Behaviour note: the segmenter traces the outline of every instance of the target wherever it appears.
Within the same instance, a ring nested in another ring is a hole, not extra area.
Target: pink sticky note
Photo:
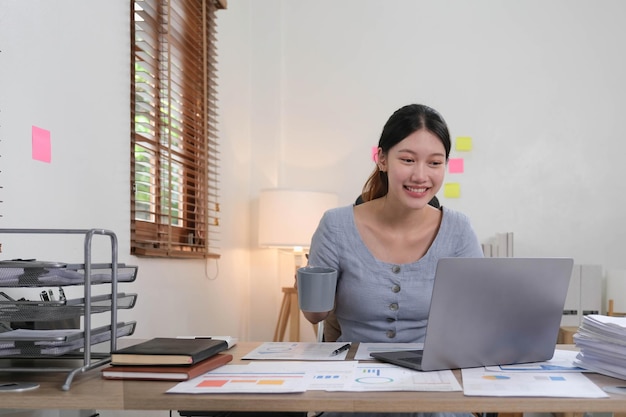
[[[464,171],[464,159],[462,158],[450,158],[448,162],[448,172],[451,173],[463,173]]]
[[[373,146],[372,149],[372,159],[374,162],[378,162],[378,148],[377,146]]]
[[[51,146],[50,131],[34,126],[32,126],[32,159],[40,161],[50,163],[51,161]]]

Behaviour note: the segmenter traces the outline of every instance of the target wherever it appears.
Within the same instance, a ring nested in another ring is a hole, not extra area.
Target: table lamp
[[[310,246],[311,239],[317,227],[322,216],[325,211],[338,205],[338,199],[336,195],[331,193],[282,189],[268,189],[261,191],[259,202],[259,246],[291,250],[296,255],[296,269],[306,263],[303,258],[304,250]]]
[[[292,251],[295,257],[295,269],[305,265],[304,252],[310,245],[311,239],[324,212],[338,205],[338,199],[336,195],[331,193],[282,189],[261,190],[259,202],[259,246]],[[284,339],[287,323],[290,322],[290,341],[299,341],[299,319],[300,315],[297,298],[297,291],[291,286],[282,288],[284,295],[273,340],[280,341]],[[324,328],[320,325],[316,328],[316,334],[321,335]]]

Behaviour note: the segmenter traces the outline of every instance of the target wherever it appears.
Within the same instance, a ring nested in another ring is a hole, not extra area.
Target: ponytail
[[[386,195],[388,191],[388,180],[387,173],[379,170],[377,166],[367,180],[364,186],[362,191],[361,196],[364,202],[373,200],[382,197]]]

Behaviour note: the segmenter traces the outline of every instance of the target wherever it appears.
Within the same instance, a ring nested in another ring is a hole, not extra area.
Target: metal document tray
[[[44,356],[60,356],[71,352],[78,351],[85,346],[85,332],[79,329],[51,330],[30,330],[21,329],[9,332],[0,333],[0,358],[15,356],[19,355],[20,358],[30,358]],[[91,330],[90,341],[90,345],[106,342],[111,340],[111,325],[105,325]],[[117,338],[134,334],[136,322],[123,322],[117,323]]]
[[[0,287],[28,287],[86,285],[85,264],[68,264],[57,262],[35,261],[0,261]],[[110,283],[112,281],[113,269],[111,264],[101,263],[90,265],[90,284]],[[117,270],[117,282],[132,282],[136,279],[138,267],[118,263]]]
[[[6,322],[29,321],[49,321],[70,319],[78,317],[84,314],[85,308],[85,298],[78,298],[64,301],[0,301],[0,321]],[[110,311],[112,304],[112,298],[111,294],[101,294],[103,295],[92,296],[90,301],[91,313],[97,313]],[[130,309],[134,307],[137,298],[137,294],[127,294],[122,292],[117,294],[117,309]]]

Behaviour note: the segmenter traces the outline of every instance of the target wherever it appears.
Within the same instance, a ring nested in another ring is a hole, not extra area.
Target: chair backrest
[[[436,196],[433,196],[433,197],[429,202],[428,204],[436,208],[441,208],[440,202]],[[362,195],[359,195],[355,201],[354,205],[358,205],[363,203],[364,201],[362,197]]]

